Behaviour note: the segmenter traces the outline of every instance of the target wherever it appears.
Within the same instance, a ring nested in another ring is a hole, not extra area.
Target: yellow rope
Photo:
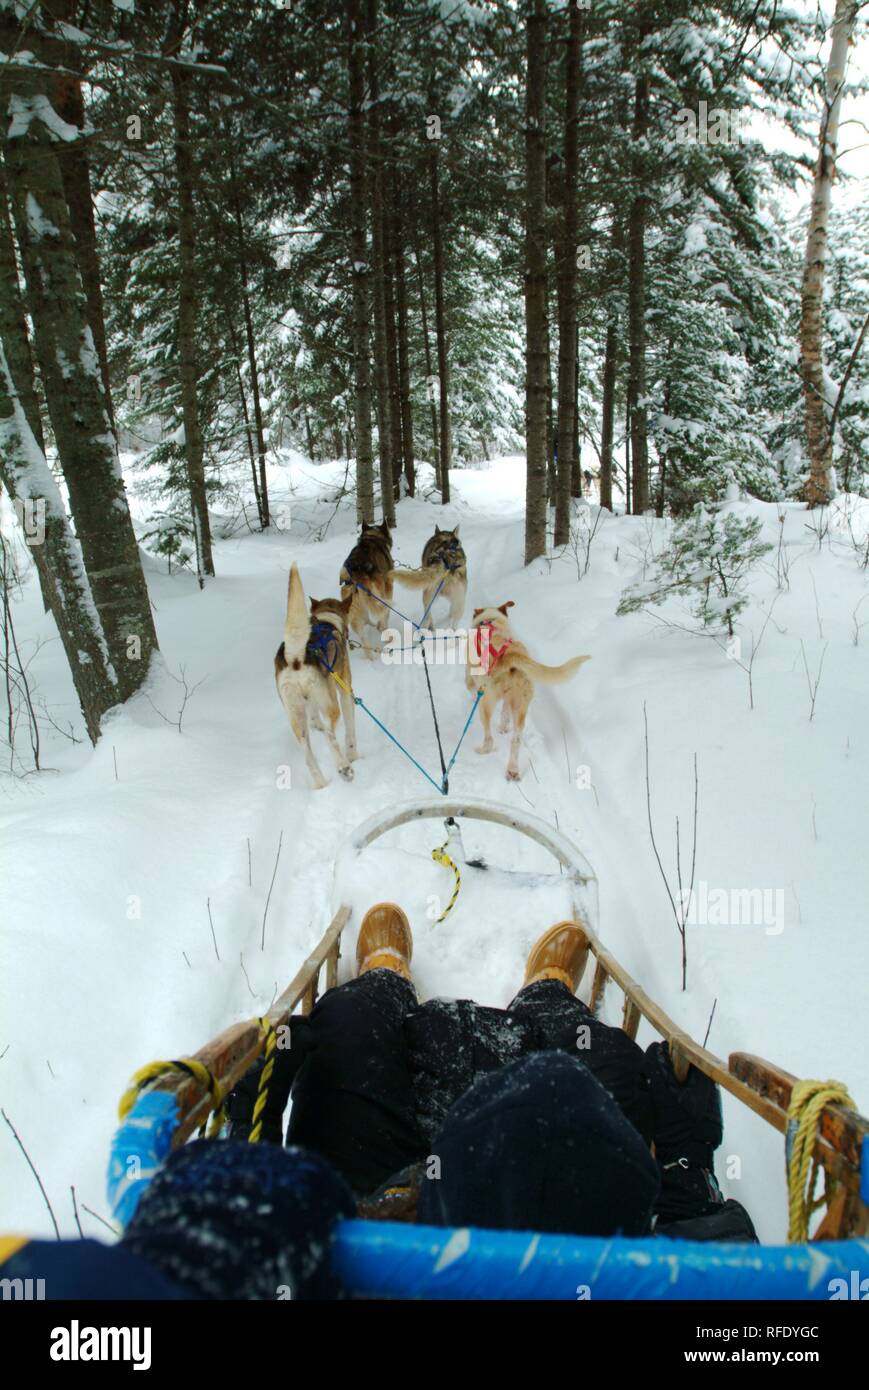
[[[454,860],[445,852],[450,840],[446,840],[443,846],[432,851],[432,858],[436,861],[451,869],[455,877],[455,885],[452,895],[446,908],[436,920],[434,926],[440,923],[448,916],[455,904],[461,885],[461,874]]]
[[[143,1090],[156,1080],[173,1073],[195,1079],[211,1098],[211,1109],[214,1113],[208,1133],[210,1137],[216,1137],[222,1127],[224,1119],[223,1108],[224,1097],[218,1082],[207,1066],[193,1058],[158,1060],[145,1065],[133,1074],[130,1084],[121,1097],[118,1108],[119,1119],[125,1119]]]
[[[329,673],[340,687],[348,694],[352,697],[353,693],[352,689],[335,671],[330,669]]]
[[[258,1020],[260,1027],[267,1032],[265,1048],[265,1063],[260,1074],[258,1089],[252,1120],[252,1128],[248,1139],[249,1143],[260,1142],[263,1124],[262,1116],[268,1099],[268,1090],[276,1059],[277,1033],[266,1017]]]
[[[801,1080],[794,1083],[788,1113],[788,1165],[789,1243],[803,1243],[807,1241],[810,1217],[826,1200],[826,1194],[817,1199],[814,1195],[818,1164],[813,1157],[819,1119],[826,1106],[833,1103],[855,1108],[854,1103],[844,1084],[836,1081]]]

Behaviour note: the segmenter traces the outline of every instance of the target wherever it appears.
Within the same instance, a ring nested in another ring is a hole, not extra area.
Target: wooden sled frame
[[[684,1081],[692,1064],[784,1135],[788,1127],[787,1111],[795,1077],[760,1058],[741,1052],[731,1054],[726,1064],[680,1029],[632,978],[600,940],[588,922],[589,906],[597,907],[597,880],[591,865],[569,839],[537,817],[484,800],[448,797],[409,803],[371,817],[358,828],[336,865],[348,866],[368,846],[392,829],[421,819],[471,819],[504,826],[537,842],[560,862],[572,887],[574,916],[586,932],[594,965],[589,1005],[596,1014],[601,1007],[607,983],[612,980],[624,995],[622,1029],[635,1039],[641,1016],[667,1041],[677,1076]],[[869,1232],[869,1208],[861,1198],[861,1157],[869,1119],[840,1105],[828,1105],[821,1115],[814,1151],[815,1160],[824,1169],[826,1214],[813,1240],[836,1240]],[[326,932],[264,1019],[274,1029],[284,1024],[300,1004],[302,1013],[310,1013],[318,995],[321,971],[326,968],[325,989],[336,985],[342,935],[353,912],[345,903],[338,908]],[[195,1054],[227,1094],[263,1051],[266,1033],[257,1019],[233,1025]],[[171,1146],[180,1146],[206,1121],[214,1100],[195,1079],[170,1075],[157,1081],[152,1089],[175,1092],[178,1122]]]

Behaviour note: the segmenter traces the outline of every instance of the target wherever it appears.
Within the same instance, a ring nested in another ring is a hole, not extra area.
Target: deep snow
[[[451,790],[531,810],[571,837],[597,869],[600,910],[596,927],[622,963],[686,1030],[702,1040],[716,998],[709,1047],[722,1057],[737,1049],[761,1054],[800,1076],[842,1078],[863,1110],[869,1109],[869,1054],[866,1047],[867,889],[864,806],[869,760],[866,695],[869,658],[868,604],[852,617],[869,584],[841,519],[820,544],[802,507],[734,503],[735,510],[762,516],[768,539],[776,542],[782,510],[791,586],[777,590],[775,552],[751,580],[752,602],[738,626],[745,653],[775,604],[753,668],[755,709],[750,711],[746,674],[717,644],[641,614],[619,618],[614,611],[623,588],[643,575],[643,554],[663,541],[665,522],[608,516],[593,541],[589,571],[580,581],[572,554],[522,567],[524,460],[510,458],[452,474],[453,504],[403,499],[394,544],[396,560],[415,565],[433,525],[460,525],[470,570],[469,609],[514,600],[511,620],[538,660],[555,663],[582,651],[594,656],[569,685],[538,690],[530,715],[519,785],[506,782],[507,738],[498,736],[494,755],[478,758],[479,728],[472,728],[451,778]],[[266,1009],[324,930],[339,899],[332,864],[348,833],[374,811],[434,792],[361,710],[356,713],[361,755],[352,785],[337,779],[324,740],[314,737],[329,787],[314,793],[273,686],[272,658],[281,638],[288,566],[296,558],[309,597],[336,594],[338,570],[356,531],[351,498],[334,508],[345,467],[285,455],[270,467],[273,506],[290,506],[284,531],[233,536],[216,544],[217,577],[200,593],[192,576],[146,560],[164,662],[195,686],[180,732],[155,711],[177,718],[180,686],[157,671],[148,692],[113,718],[96,750],[46,734],[45,773],[3,780],[0,1096],[45,1184],[64,1234],[75,1233],[70,1195],[105,1216],[104,1171],[117,1100],[131,1072],[153,1058],[191,1053],[226,1024]],[[437,820],[396,831],[364,855],[352,887],[354,912],[341,966],[346,978],[360,912],[378,897],[400,900],[415,930],[414,972],[421,992],[506,1004],[521,981],[525,954],[539,932],[568,911],[569,898],[557,875],[514,884],[502,874],[469,871],[455,911],[438,927],[427,916],[433,897],[449,895],[452,877],[429,857],[443,837]],[[783,914],[752,925],[688,927],[688,991],[681,992],[678,937],[648,835],[643,752],[643,701],[650,728],[653,815],[661,854],[673,878],[676,815],[689,842],[696,750],[700,781],[697,880],[714,890],[767,890]],[[786,1225],[782,1139],[740,1106],[725,1100],[726,1136],[717,1167],[726,1191],[747,1203],[763,1239],[783,1239]],[[422,670],[360,661],[353,666],[356,691],[435,775],[438,763]],[[30,674],[57,721],[81,724],[61,648],[32,576],[15,618],[24,642],[53,638],[35,655]],[[0,1228],[44,1234],[52,1230],[39,1190],[4,1123]],[[497,868],[551,874],[544,852],[502,830],[466,825],[465,846]],[[459,668],[435,665],[432,678],[446,750],[454,745],[471,704]],[[812,721],[801,643],[812,673],[827,650]],[[261,951],[262,918],[281,832],[283,840]],[[419,594],[397,588],[396,605],[418,618]],[[618,1022],[622,998],[611,985],[605,1017]],[[866,507],[854,499],[852,524],[866,529]],[[82,1212],[85,1234],[106,1233]],[[310,538],[336,512],[322,541]],[[691,621],[673,605],[662,616]],[[134,514],[145,515],[131,484]]]

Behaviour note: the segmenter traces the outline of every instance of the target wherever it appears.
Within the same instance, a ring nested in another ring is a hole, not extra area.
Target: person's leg
[[[287,1142],[313,1149],[333,1163],[357,1194],[369,1193],[393,1173],[420,1158],[423,1147],[416,1125],[412,1086],[402,1040],[402,1023],[416,1001],[412,984],[388,969],[376,969],[325,994],[309,1017],[316,1044],[303,1063],[294,1083]]]
[[[652,1110],[648,1071],[643,1051],[621,1029],[608,1026],[595,1018],[587,1006],[575,996],[588,960],[588,939],[580,924],[564,921],[547,930],[535,944],[527,961],[524,985],[509,1007],[510,1015],[535,1031],[537,1049],[558,1049],[584,1062],[621,1106],[625,1114],[649,1144],[652,1139]]]
[[[451,1108],[432,1146],[439,1165],[429,1164],[421,1185],[417,1215],[420,1223],[595,1235],[648,1234],[659,1182],[657,1167],[646,1145],[598,1080],[581,1061],[558,1051],[546,1051],[524,1058],[482,1078]]]
[[[556,979],[538,980],[524,987],[509,1006],[509,1013],[522,1023],[534,1027],[537,1049],[563,1051],[581,1060],[606,1088],[648,1144],[654,1138],[650,1084],[646,1060],[642,1049],[619,1028],[607,1025],[595,1018],[586,1005],[572,995],[566,985]]]
[[[403,1036],[404,1018],[417,1002],[410,974],[411,937],[404,913],[392,904],[383,904],[371,909],[362,923],[357,949],[358,977],[324,994],[309,1018],[314,1045],[301,1066],[294,1082],[287,1142],[314,1149],[333,1163],[357,1194],[368,1194],[394,1173],[424,1156],[424,1146],[416,1122],[413,1091]]]

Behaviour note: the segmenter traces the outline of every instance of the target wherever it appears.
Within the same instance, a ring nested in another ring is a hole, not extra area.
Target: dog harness
[[[494,666],[501,658],[514,640],[508,638],[502,647],[494,648],[489,640],[487,644],[487,659],[484,664],[481,635],[484,628],[490,635],[494,624],[489,622],[480,624],[475,630],[476,653],[485,674],[489,674]]]
[[[432,555],[430,563],[441,563],[448,571],[454,571],[461,567],[461,561],[456,559],[456,552],[462,549],[458,537],[453,537],[448,540],[439,543]]]
[[[312,627],[305,651],[305,659],[308,664],[318,664],[331,674],[337,663],[340,652],[340,639],[337,627],[333,624],[325,621],[317,621]]]

